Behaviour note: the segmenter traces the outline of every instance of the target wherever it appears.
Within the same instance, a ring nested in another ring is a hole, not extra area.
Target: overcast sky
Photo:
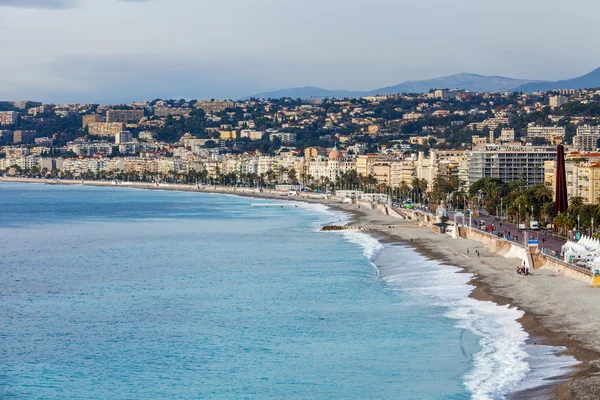
[[[596,51],[600,32],[597,28],[600,2],[591,0],[289,0],[0,0],[0,100],[26,99],[53,102],[124,102],[159,98],[236,98],[268,90],[310,85],[332,89],[369,90],[410,80],[426,79],[464,72],[524,78],[555,80],[579,76],[600,66],[600,53]]]

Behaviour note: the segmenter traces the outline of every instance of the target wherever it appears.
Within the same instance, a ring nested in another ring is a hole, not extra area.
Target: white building
[[[550,107],[555,108],[561,107],[561,106],[565,104],[570,100],[566,97],[561,95],[556,95],[558,96],[550,96],[549,99],[549,103]]]

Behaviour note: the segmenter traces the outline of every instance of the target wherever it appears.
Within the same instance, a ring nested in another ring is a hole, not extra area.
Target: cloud
[[[77,0],[0,0],[0,7],[30,8],[47,9],[63,9],[72,8],[77,5]]]

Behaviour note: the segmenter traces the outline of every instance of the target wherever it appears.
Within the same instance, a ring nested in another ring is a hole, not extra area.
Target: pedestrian
[[[469,254],[469,248],[467,248],[467,254]]]

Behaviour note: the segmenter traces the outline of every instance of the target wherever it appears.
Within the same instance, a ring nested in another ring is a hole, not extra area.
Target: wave
[[[474,288],[469,282],[475,276],[457,267],[443,265],[436,261],[430,260],[405,247],[388,246],[377,260],[383,278],[392,288],[409,294],[412,300],[446,308],[445,316],[456,321],[457,328],[466,330],[478,336],[480,349],[473,357],[471,370],[463,377],[464,386],[472,393],[472,398],[480,400],[502,398],[518,390],[541,386],[548,383],[549,378],[564,375],[566,368],[574,365],[578,362],[570,356],[559,356],[557,348],[545,346],[543,355],[531,356],[530,346],[526,344],[529,335],[518,321],[524,314],[521,310],[508,306],[502,306],[490,301],[480,301],[469,297]],[[539,371],[536,366],[544,362],[538,360],[551,360],[554,367],[546,367],[544,372]],[[406,260],[400,264],[396,260]]]
[[[351,243],[355,244],[359,246],[363,249],[363,253],[366,258],[373,264],[375,259],[378,254],[384,247],[379,241],[370,235],[359,231],[354,231],[348,230],[346,231],[341,231],[344,239]]]

